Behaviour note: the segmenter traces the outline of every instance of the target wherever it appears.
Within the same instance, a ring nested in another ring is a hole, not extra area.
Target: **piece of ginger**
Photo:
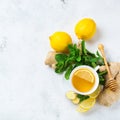
[[[54,51],[49,51],[45,60],[45,64],[48,65],[54,69],[55,69],[56,65],[55,55],[58,53]]]
[[[110,66],[110,70],[113,76],[117,83],[117,90],[115,92],[111,91],[109,87],[106,88],[105,86],[104,89],[103,89],[98,97],[98,100],[99,104],[106,106],[110,106],[111,105],[120,99],[120,63],[115,62],[111,62],[109,68]],[[108,84],[109,79],[107,74],[106,76],[106,84]]]

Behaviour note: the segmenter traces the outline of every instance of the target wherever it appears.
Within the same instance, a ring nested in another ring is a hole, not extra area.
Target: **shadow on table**
[[[94,34],[93,38],[92,38],[87,42],[90,44],[94,44],[96,42],[97,42],[97,44],[102,36],[102,34],[99,28],[97,28],[95,35]]]

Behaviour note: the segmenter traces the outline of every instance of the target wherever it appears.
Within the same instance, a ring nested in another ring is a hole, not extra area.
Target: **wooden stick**
[[[115,91],[117,87],[117,84],[113,77],[109,68],[108,65],[104,51],[104,45],[103,44],[100,44],[99,43],[98,48],[100,51],[103,57],[104,61],[108,74],[109,80],[108,85],[112,91]]]
[[[103,57],[106,68],[108,73],[109,79],[113,79],[112,75],[108,66],[108,65],[104,51],[104,47],[103,44],[99,44],[98,47],[98,48],[100,51]]]

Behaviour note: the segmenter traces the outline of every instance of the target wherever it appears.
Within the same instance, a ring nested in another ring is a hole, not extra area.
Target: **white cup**
[[[84,95],[88,95],[93,93],[97,88],[99,84],[99,77],[96,71],[99,69],[99,66],[95,67],[97,68],[93,68],[89,66],[85,65],[80,65],[82,66],[79,66],[73,69],[73,70],[70,75],[70,84],[71,84],[74,91],[79,94]],[[87,92],[83,92],[79,91],[73,86],[72,79],[75,72],[81,69],[82,69],[85,68],[91,71],[93,74],[95,78],[95,82],[93,87],[92,88],[92,89]]]

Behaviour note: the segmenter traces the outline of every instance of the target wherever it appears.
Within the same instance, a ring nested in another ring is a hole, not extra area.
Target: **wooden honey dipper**
[[[103,44],[99,44],[98,47],[98,48],[100,51],[103,57],[104,61],[108,74],[109,79],[108,83],[106,87],[109,87],[112,91],[116,91],[117,87],[117,83],[115,79],[114,79],[108,66],[108,65],[104,51],[104,45]]]

